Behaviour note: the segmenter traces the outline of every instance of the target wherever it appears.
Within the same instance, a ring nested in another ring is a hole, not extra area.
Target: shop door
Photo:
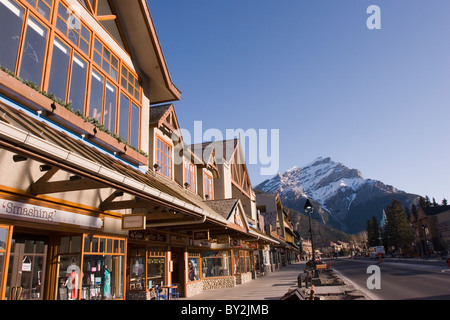
[[[180,296],[184,296],[184,282],[185,284],[184,273],[185,269],[184,268],[184,254],[183,256],[184,250],[180,248],[173,248],[172,246],[172,257],[171,255],[173,265],[172,276],[172,284],[178,285],[177,286],[177,290],[180,294]]]
[[[12,300],[42,300],[43,298],[48,245],[48,239],[30,236],[17,236],[13,235],[11,250],[10,261],[8,273],[8,280],[6,298]]]

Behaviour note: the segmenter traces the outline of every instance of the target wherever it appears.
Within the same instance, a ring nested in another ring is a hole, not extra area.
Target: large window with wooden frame
[[[203,172],[203,186],[204,196],[206,200],[212,200],[214,199],[213,190],[213,180],[212,176],[205,172]]]
[[[164,248],[158,247],[151,248],[135,248],[130,250],[130,275],[129,290],[143,290],[155,288],[155,285],[160,285],[165,282],[166,254]]]
[[[196,175],[196,166],[188,160],[184,159],[184,182],[186,189],[187,189],[195,193],[196,191],[196,180],[197,182]]]
[[[189,251],[188,254],[188,282],[192,282],[195,281],[200,280],[201,268],[200,260],[201,262],[201,256],[200,252],[195,252]]]
[[[158,166],[158,168],[157,172],[170,179],[172,179],[172,146],[170,145],[161,138],[157,136],[156,141],[156,163]]]
[[[230,250],[226,250],[224,251],[204,251],[201,253],[202,259],[202,276],[203,278],[224,276],[228,276],[232,275]]]
[[[8,266],[6,263],[8,251],[8,245],[10,241],[12,227],[0,225],[0,300],[4,299],[3,298],[4,292],[4,285],[3,281],[5,273],[7,272],[6,269]]]
[[[82,235],[84,236],[73,236],[61,237],[59,252],[59,268],[58,289],[57,296],[58,300],[91,300],[124,299],[124,288],[125,256],[126,240],[121,238],[108,237],[104,236]]]
[[[78,13],[61,0],[0,0],[0,40],[3,44],[0,53],[0,65],[15,73],[24,80],[31,82],[42,90],[52,93],[63,102],[71,103],[73,111],[94,118],[109,131],[120,136],[131,145],[139,148],[142,90],[139,78],[107,45],[80,17]]]
[[[25,30],[25,34],[22,53],[20,60],[19,78],[20,77],[41,86],[43,78],[43,73],[44,63],[46,56],[47,39],[48,33],[48,28],[32,15],[30,14],[27,19]]]

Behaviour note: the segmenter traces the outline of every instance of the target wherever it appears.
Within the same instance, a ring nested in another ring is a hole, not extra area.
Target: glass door
[[[11,250],[6,294],[6,298],[10,300],[42,300],[43,296],[48,245],[48,239],[35,236],[27,236],[13,235],[11,246]]]

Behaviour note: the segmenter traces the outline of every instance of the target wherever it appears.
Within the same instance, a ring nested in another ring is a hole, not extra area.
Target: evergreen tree
[[[413,217],[417,219],[418,215],[418,210],[415,204],[413,203],[411,207],[411,215],[415,216]]]
[[[404,212],[409,222],[410,220],[411,222],[411,213],[408,207],[405,207],[404,210]]]
[[[379,228],[379,224],[375,216],[374,217],[373,215],[371,220],[367,220],[367,233],[368,245],[371,246],[375,246],[379,245],[379,239],[380,235]]]
[[[432,205],[434,207],[438,207],[439,206],[434,197],[433,196]]]
[[[419,197],[419,207],[425,208],[430,207],[431,203],[428,196],[424,197],[426,198],[422,197]]]
[[[403,249],[406,247],[410,246],[414,239],[413,231],[410,224],[406,214],[405,213],[400,202],[394,198],[391,205],[386,207],[386,212],[387,220],[384,232],[384,241],[389,248],[393,246],[397,249]]]
[[[447,199],[444,198],[442,201],[442,206],[447,206]]]

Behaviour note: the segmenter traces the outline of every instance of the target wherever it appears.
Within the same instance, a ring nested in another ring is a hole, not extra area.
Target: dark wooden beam
[[[73,181],[69,180],[46,182],[44,178],[45,174],[41,179],[34,183],[30,187],[30,192],[35,195],[55,193],[64,192],[68,192],[86,190],[92,189],[107,188],[108,186],[102,183],[97,182],[89,179],[84,179]],[[49,175],[50,175],[51,171],[48,171]]]

